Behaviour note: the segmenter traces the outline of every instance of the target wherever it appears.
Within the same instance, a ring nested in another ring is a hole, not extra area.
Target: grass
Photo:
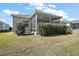
[[[74,29],[73,34],[64,35],[54,36],[47,37],[43,37],[39,35],[36,36],[32,35],[18,36],[15,34],[11,32],[1,33],[0,34],[0,55],[3,56],[10,56],[8,55],[12,56],[10,55],[15,56],[76,56],[74,55],[78,56],[79,54],[79,30],[75,30]]]

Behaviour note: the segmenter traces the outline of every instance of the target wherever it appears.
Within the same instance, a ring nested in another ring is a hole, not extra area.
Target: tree
[[[9,27],[9,31],[12,31],[12,27]]]

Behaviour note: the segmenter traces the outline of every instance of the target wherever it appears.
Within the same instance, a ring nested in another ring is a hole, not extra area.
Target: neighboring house
[[[0,22],[0,31],[4,31],[7,30],[8,32],[9,28],[9,25],[8,24],[1,21]]]
[[[64,24],[70,24],[73,29],[79,29],[79,20],[69,21],[65,20],[63,20],[59,23]]]
[[[13,18],[13,31],[16,32],[16,25],[19,23],[26,22],[27,26],[28,25],[25,29],[25,33],[27,34],[32,32],[36,32],[37,33],[38,24],[41,22],[48,23],[60,23],[60,19],[63,17],[52,14],[40,11],[36,10],[30,15],[24,15],[16,14],[12,14]]]
[[[62,24],[71,25],[69,26],[73,27],[72,24],[72,22],[67,20],[61,20],[60,23]]]
[[[60,23],[63,24],[71,24],[71,21],[65,20],[61,20]]]
[[[72,21],[73,30],[74,29],[79,29],[79,20],[76,20]]]

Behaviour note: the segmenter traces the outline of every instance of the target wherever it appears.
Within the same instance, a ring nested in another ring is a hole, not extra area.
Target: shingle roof
[[[18,14],[11,14],[12,16],[21,17],[30,18],[30,15]]]
[[[43,14],[50,16],[57,17],[58,18],[62,18],[62,16],[60,16],[48,13],[42,11],[36,10],[30,15],[26,15],[20,14],[10,14],[13,16],[20,17],[31,18],[34,14],[38,13]]]
[[[79,20],[75,20],[73,21],[71,22],[73,23],[79,23]]]
[[[53,14],[41,11],[37,10],[35,10],[36,13],[40,13],[45,14],[50,16],[62,18],[62,16],[60,16]]]
[[[8,25],[9,25],[9,24],[2,21],[0,21],[0,23],[2,23]]]

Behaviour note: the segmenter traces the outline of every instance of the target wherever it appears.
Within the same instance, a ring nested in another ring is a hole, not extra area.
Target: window
[[[38,19],[39,24],[40,22],[47,23],[49,22],[49,19]]]
[[[29,21],[23,21],[23,25],[26,27],[29,27]]]
[[[52,21],[51,19],[52,23],[59,23],[59,19],[52,19]]]

